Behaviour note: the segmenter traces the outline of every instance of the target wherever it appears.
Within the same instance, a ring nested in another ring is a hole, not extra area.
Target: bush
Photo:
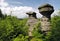
[[[26,23],[27,19],[21,20],[17,19],[16,17],[8,16],[4,19],[1,19],[0,22],[0,40],[3,41],[10,41],[14,38],[18,36],[20,34],[24,34],[22,35],[26,34],[24,30],[23,30]]]
[[[56,17],[52,18],[52,23],[51,21],[52,27],[52,32],[51,30],[52,34],[50,38],[50,41],[60,41],[60,16],[54,16]]]

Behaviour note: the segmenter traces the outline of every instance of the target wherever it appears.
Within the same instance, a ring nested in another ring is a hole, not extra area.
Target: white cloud
[[[0,0],[0,5],[1,7],[5,7],[9,5],[6,1],[5,3],[4,0]]]
[[[20,7],[16,7],[12,8],[13,12],[12,10],[12,15],[15,16],[19,17],[17,18],[22,18],[27,17],[26,12],[33,11],[34,11],[32,7],[23,6],[25,7],[21,6]]]
[[[13,7],[1,7],[1,9],[4,15],[5,14],[15,16],[17,16],[18,18],[22,18],[29,17],[25,14],[30,11],[31,11],[38,13],[37,15],[37,17],[41,17],[39,13],[38,12],[38,10],[34,10],[34,8],[26,6],[22,6],[18,7],[17,6],[15,7],[11,8]]]
[[[37,17],[41,17],[41,15],[40,15],[38,10],[31,7],[25,6],[21,6],[17,7],[19,6],[11,7],[7,5],[10,5],[6,2],[4,1],[6,0],[0,0],[0,7],[1,5],[0,9],[2,10],[3,14],[12,15],[13,16],[17,16],[19,18],[23,18],[28,17],[26,14],[26,12],[32,11],[38,13],[37,16]]]
[[[35,9],[34,12],[38,13],[36,14],[37,18],[41,18],[42,16],[39,12],[39,10],[37,9]]]
[[[60,10],[55,10],[54,13],[53,12],[51,16],[53,17],[57,15],[58,16],[60,16],[59,12],[60,14]]]
[[[26,12],[32,11],[37,13],[37,18],[43,17],[42,16],[37,9],[31,8],[33,7],[23,6],[18,6],[20,7],[16,6],[15,7],[13,6],[14,7],[9,6],[9,3],[7,2],[4,1],[6,0],[0,0],[0,9],[2,10],[3,14],[12,15],[13,16],[17,16],[19,18],[23,18],[28,17],[26,14]],[[53,17],[55,15],[59,15],[56,13],[60,12],[60,10],[55,10],[53,14],[51,16]],[[18,2],[16,3],[20,3],[20,4],[22,3]]]

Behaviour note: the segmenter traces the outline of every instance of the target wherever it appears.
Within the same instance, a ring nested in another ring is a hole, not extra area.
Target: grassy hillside
[[[29,41],[28,39],[29,38],[28,33],[28,28],[29,28],[26,24],[26,23],[28,19],[19,19],[15,17],[13,17],[9,15],[10,16],[4,15],[6,16],[2,15],[4,17],[0,17],[0,41]],[[42,34],[40,29],[39,26],[40,28],[40,23],[39,22],[35,25],[35,29],[33,31],[33,36],[34,36],[30,41],[56,41],[60,41],[60,16],[56,16],[52,18],[51,21],[51,31],[47,33],[47,35],[46,36]],[[1,13],[0,12],[0,14],[1,14]]]

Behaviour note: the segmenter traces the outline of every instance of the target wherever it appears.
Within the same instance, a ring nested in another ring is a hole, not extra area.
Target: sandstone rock
[[[30,36],[32,36],[32,32],[34,28],[34,26],[38,21],[36,15],[36,13],[34,12],[29,12],[27,13],[29,16],[27,23],[27,24],[29,27],[28,31],[29,29],[28,34]]]
[[[45,4],[43,5],[38,8],[40,13],[44,16],[41,18],[41,31],[46,33],[46,32],[50,31],[51,26],[50,21],[51,15],[54,11],[54,9],[52,5],[48,4]]]

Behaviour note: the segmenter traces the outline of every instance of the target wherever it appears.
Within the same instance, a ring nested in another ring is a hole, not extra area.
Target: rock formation
[[[33,28],[34,30],[34,26],[38,21],[36,15],[36,13],[34,12],[27,12],[26,14],[30,15],[29,16],[27,23],[27,24],[29,27],[28,35],[30,36],[34,36],[32,34]]]
[[[54,11],[53,5],[52,7],[50,4],[45,4],[41,6],[38,8],[39,12],[44,16],[41,18],[41,31],[44,33],[48,33],[46,32],[50,31],[51,26],[50,28],[51,24],[50,23],[51,15]]]

